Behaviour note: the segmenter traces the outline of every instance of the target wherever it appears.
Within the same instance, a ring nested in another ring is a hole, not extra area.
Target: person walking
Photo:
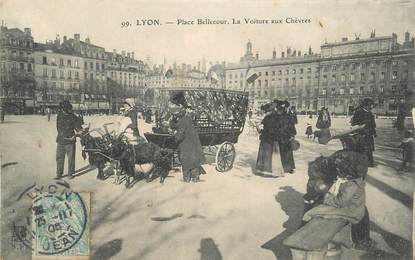
[[[293,150],[291,144],[294,139],[295,135],[297,134],[294,122],[292,119],[292,116],[287,113],[287,109],[290,105],[288,101],[276,101],[276,114],[274,127],[275,135],[275,141],[278,142],[278,146],[282,165],[285,173],[294,173],[295,169],[295,163],[293,154]]]
[[[289,109],[288,113],[290,116],[294,124],[297,124],[298,122],[297,114],[295,106],[291,106]]]
[[[72,106],[69,101],[66,100],[59,103],[59,111],[57,117],[57,139],[56,137],[57,146],[56,155],[57,171],[55,179],[61,179],[63,175],[65,156],[69,157],[68,158],[68,174],[69,178],[73,178],[75,171],[75,162],[76,140],[76,131],[82,131],[82,119],[78,117],[73,113]]]
[[[375,150],[374,143],[374,137],[377,137],[376,130],[376,124],[374,116],[371,111],[374,106],[374,101],[369,98],[365,98],[362,102],[360,106],[356,109],[354,114],[351,120],[351,126],[362,126],[364,127],[360,130],[361,136],[358,141],[357,147],[359,147],[359,151],[366,156],[370,167],[374,167],[373,151]]]
[[[330,139],[331,135],[329,129],[331,125],[331,119],[330,114],[327,107],[322,107],[320,111],[318,113],[318,117],[316,125],[316,128],[320,129],[320,132],[318,136],[318,142],[321,144],[327,144]]]
[[[273,158],[274,150],[276,155],[279,153],[278,144],[274,142],[276,140],[274,128],[276,124],[276,111],[275,113],[276,102],[272,102],[261,107],[261,110],[265,112],[265,115],[261,123],[263,125],[263,129],[259,131],[260,133],[260,143],[257,158],[256,166],[255,170],[255,174],[262,175],[270,175],[280,177],[282,177],[284,172],[281,163],[278,163],[280,160],[275,161]],[[275,164],[273,164],[273,161],[277,163]]]
[[[51,116],[51,109],[48,107],[47,106],[46,111],[48,121],[49,123]]]

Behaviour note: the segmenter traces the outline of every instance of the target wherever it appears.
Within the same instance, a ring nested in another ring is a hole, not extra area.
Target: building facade
[[[16,28],[8,28],[3,25],[0,28],[0,113],[3,119],[3,113],[21,114],[33,112],[35,100],[34,91],[36,87],[34,77],[34,59],[33,54],[34,44],[30,28],[25,28],[24,31]]]
[[[236,90],[249,91],[251,99],[259,100],[286,99],[300,111],[314,111],[323,106],[328,107],[330,111],[340,114],[349,114],[359,103],[365,97],[373,98],[377,104],[375,111],[379,114],[395,114],[397,107],[414,89],[415,67],[414,38],[410,39],[409,33],[405,34],[404,43],[398,44],[396,35],[381,37],[376,37],[374,31],[370,38],[349,40],[345,37],[339,43],[326,43],[321,46],[321,54],[314,54],[311,49],[304,53],[289,48],[277,59],[275,49],[272,55],[272,59],[260,60],[258,54],[254,57],[252,53],[252,44],[248,42],[245,54],[238,63],[226,65],[226,88]],[[246,79],[253,74],[257,74],[254,82],[248,83]]]
[[[120,106],[125,98],[134,98],[137,105],[138,104],[142,103],[144,98],[145,76],[145,68],[144,63],[140,60],[136,60],[134,56],[134,52],[128,53],[124,51],[119,55],[114,48],[113,52],[106,52],[107,62],[107,77],[108,89],[111,99],[111,107],[113,111],[118,111]]]

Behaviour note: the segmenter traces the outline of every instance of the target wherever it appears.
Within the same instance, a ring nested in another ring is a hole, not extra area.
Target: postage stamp
[[[32,208],[32,224],[33,238],[32,243],[33,249],[32,256],[50,255],[57,256],[89,256],[89,193],[84,192],[80,193],[70,191],[63,193],[46,193],[36,197],[33,201]]]

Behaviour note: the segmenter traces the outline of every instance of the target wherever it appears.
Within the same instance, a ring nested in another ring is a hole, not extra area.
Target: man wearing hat
[[[282,165],[285,173],[294,173],[295,169],[295,164],[293,154],[293,150],[291,145],[291,141],[294,140],[294,136],[296,135],[296,131],[294,123],[291,116],[286,112],[290,105],[288,101],[276,101],[276,115],[274,128],[275,134],[275,141],[278,142],[278,146]]]
[[[365,98],[362,102],[361,106],[357,108],[351,120],[351,126],[364,126],[359,132],[363,135],[358,141],[357,147],[359,147],[359,152],[366,156],[370,167],[374,167],[373,150],[374,152],[374,137],[376,137],[376,127],[375,118],[371,111],[374,106],[374,101],[369,98]]]
[[[76,142],[76,138],[75,131],[79,131],[82,130],[82,119],[78,117],[74,114],[72,110],[72,106],[69,101],[65,100],[65,101],[60,102],[59,107],[60,110],[57,116],[57,132],[58,132],[56,140],[57,144],[56,156],[57,168],[57,175],[54,179],[58,179],[62,178],[64,167],[65,155],[69,156],[68,157],[68,174],[69,178],[73,178],[73,175],[75,171],[75,160]]]
[[[316,128],[320,129],[320,133],[318,135],[318,140],[320,144],[327,144],[330,139],[331,135],[329,129],[331,125],[331,119],[330,114],[327,107],[322,107],[318,113],[318,120],[317,118]]]
[[[182,165],[183,179],[186,182],[198,182],[200,174],[206,174],[202,166],[205,162],[205,158],[197,130],[194,126],[191,118],[187,114],[185,109],[189,107],[181,91],[178,94],[172,97],[171,102],[177,106],[173,108],[170,111],[173,116],[173,118],[170,123],[171,127],[174,131],[174,136],[178,144],[179,155],[179,159]]]

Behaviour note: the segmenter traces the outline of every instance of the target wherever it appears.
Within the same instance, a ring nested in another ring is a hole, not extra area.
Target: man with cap
[[[361,106],[357,108],[351,120],[351,126],[364,126],[360,131],[361,137],[358,141],[358,145],[359,149],[357,152],[364,154],[367,158],[370,167],[374,167],[373,150],[374,152],[374,137],[376,137],[376,128],[375,117],[371,111],[374,106],[374,101],[369,98],[365,98],[362,102]]]
[[[57,132],[58,132],[56,140],[57,144],[56,156],[57,168],[57,175],[54,179],[58,179],[62,178],[64,168],[65,154],[68,158],[68,174],[69,178],[73,178],[75,170],[75,162],[76,140],[76,135],[75,131],[82,131],[82,119],[78,117],[74,114],[72,110],[72,106],[69,101],[66,100],[59,103],[59,111],[57,117]]]

